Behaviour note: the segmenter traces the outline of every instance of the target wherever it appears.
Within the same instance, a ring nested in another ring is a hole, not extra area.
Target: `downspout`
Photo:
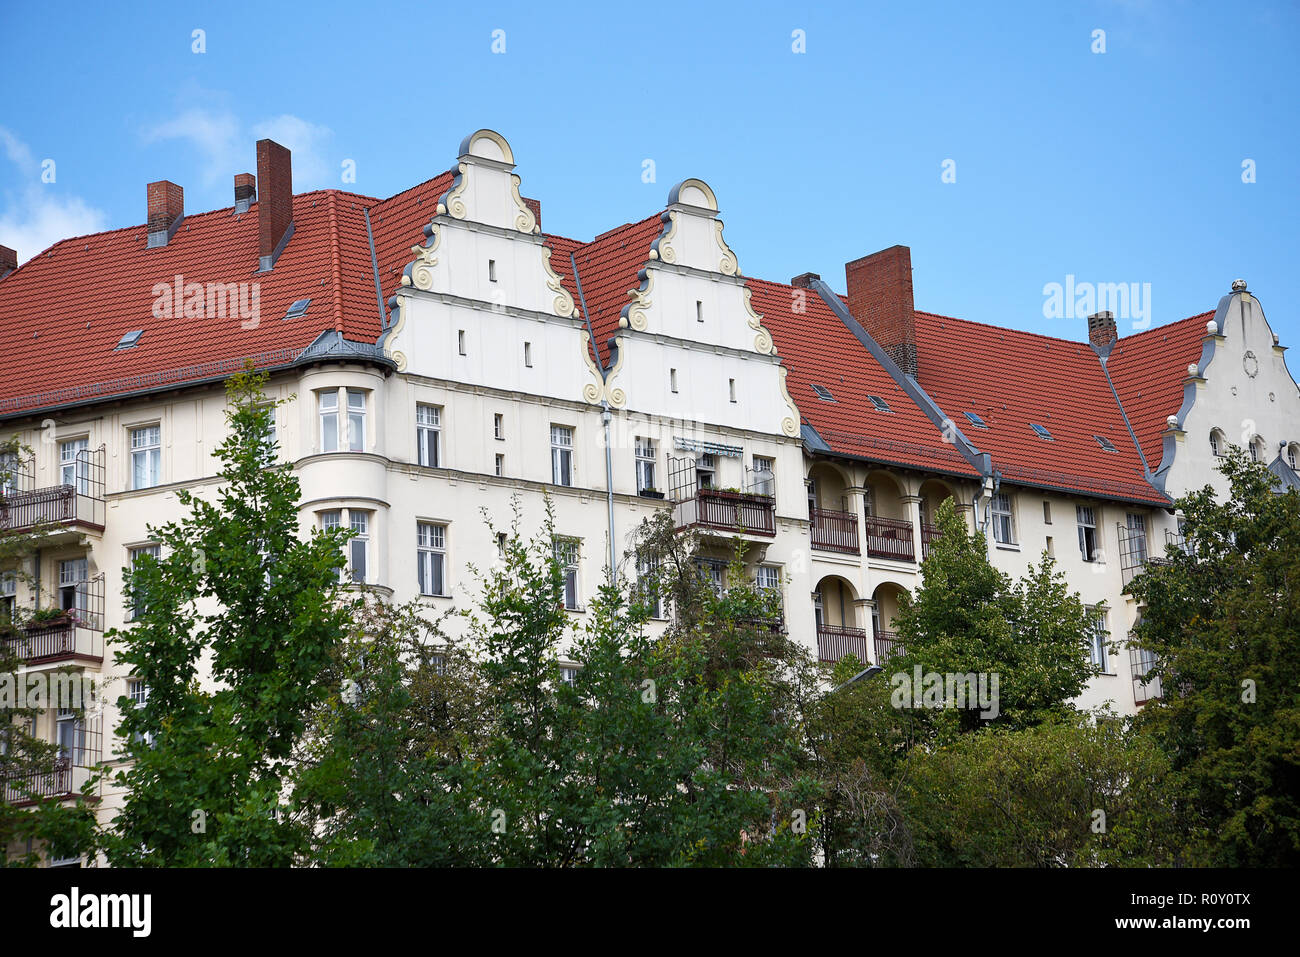
[[[604,438],[607,491],[607,516],[608,526],[607,533],[609,553],[609,581],[611,585],[615,584],[617,563],[616,558],[614,510],[614,497],[612,471],[611,425],[612,415],[607,398],[602,394],[601,408]],[[580,304],[589,335],[589,340],[604,384],[606,377],[606,371],[600,356],[589,313],[586,304],[575,256],[571,250],[570,259]]]

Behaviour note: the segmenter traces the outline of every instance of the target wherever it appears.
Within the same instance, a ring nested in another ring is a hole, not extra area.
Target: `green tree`
[[[1134,596],[1145,608],[1134,635],[1135,644],[1156,658],[1147,680],[1158,679],[1164,696],[1144,705],[1136,726],[1158,744],[1172,763],[1171,789],[1177,800],[1177,826],[1184,839],[1181,859],[1187,864],[1213,866],[1294,866],[1300,862],[1300,493],[1280,491],[1272,474],[1234,448],[1219,467],[1228,480],[1229,495],[1220,502],[1211,486],[1178,499],[1186,545],[1168,547],[1164,562],[1153,562],[1132,584]]]
[[[293,750],[304,732],[308,714],[324,695],[332,653],[347,632],[350,610],[339,585],[346,533],[314,531],[306,541],[298,535],[299,484],[288,464],[275,465],[264,376],[249,370],[227,382],[229,434],[215,452],[222,465],[213,502],[181,489],[176,495],[189,514],[180,521],[149,529],[163,556],[128,570],[125,597],[136,613],[131,628],[105,636],[117,642],[117,659],[146,683],[147,701],[139,708],[123,698],[119,735],[130,763],[116,778],[129,791],[106,843],[112,864],[286,866],[306,847],[306,830],[287,802]],[[210,669],[211,682],[201,680],[201,663]]]

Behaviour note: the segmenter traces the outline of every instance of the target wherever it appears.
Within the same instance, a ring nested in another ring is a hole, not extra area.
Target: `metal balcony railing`
[[[1136,705],[1142,705],[1149,701],[1163,696],[1161,680],[1158,676],[1152,675],[1148,678],[1149,673],[1158,661],[1157,657],[1152,651],[1129,646],[1130,667],[1133,685],[1134,701]]]
[[[868,516],[864,519],[868,555],[904,561],[915,561],[915,550],[912,523],[907,520]]]
[[[7,775],[0,782],[0,790],[6,803],[19,806],[34,804],[44,800],[72,798],[77,795],[96,770],[100,762],[102,734],[96,721],[89,726],[78,725],[67,743],[67,749],[50,765],[39,770],[25,770]]]
[[[693,495],[675,503],[675,519],[679,528],[692,526],[721,531],[767,536],[775,536],[774,498],[767,496],[750,493],[700,488]]]
[[[850,512],[812,507],[810,511],[811,543],[814,548],[860,555],[860,542],[857,515]]]
[[[921,533],[922,559],[928,557],[932,543],[941,537],[940,529],[936,526],[923,523],[920,529]]]
[[[1120,564],[1123,584],[1127,585],[1131,580],[1143,571],[1150,558],[1148,551],[1148,537],[1145,527],[1134,528],[1120,522],[1117,526],[1120,557]]]
[[[904,654],[904,647],[897,634],[893,632],[880,630],[875,632],[874,643],[877,664],[882,665],[895,656],[900,656]]]
[[[59,527],[73,526],[102,531],[105,520],[105,447],[79,452],[74,463],[70,463],[71,483],[37,488],[32,460],[21,461],[7,476],[6,488],[0,490],[0,529],[16,532],[44,531]]]
[[[97,578],[77,584],[75,606],[58,616],[11,627],[3,639],[12,651],[24,664],[34,665],[65,661],[103,662],[104,578],[102,573]]]
[[[851,653],[865,664],[869,663],[866,631],[862,629],[836,625],[822,624],[817,627],[817,637],[819,661],[833,664]]]

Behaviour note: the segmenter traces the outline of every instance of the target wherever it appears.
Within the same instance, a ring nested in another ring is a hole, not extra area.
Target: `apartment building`
[[[726,239],[714,190],[693,178],[672,188],[663,209],[583,242],[544,232],[541,203],[524,196],[511,145],[493,130],[466,137],[451,169],[386,200],[332,189],[294,194],[290,152],[267,139],[257,143],[257,172],[235,175],[233,206],[187,216],[179,184],[149,183],[145,225],[61,241],[18,268],[16,253],[0,246],[0,435],[16,435],[33,453],[15,464],[0,508],[0,527],[60,526],[19,569],[0,569],[0,614],[47,609],[10,634],[30,670],[85,669],[118,695],[142,699],[148,690],[116,663],[103,631],[130,623],[123,570],[151,548],[148,527],[180,517],[177,489],[211,490],[224,428],[224,379],[248,358],[270,373],[278,451],[302,480],[301,527],[349,527],[348,575],[396,600],[417,599],[435,611],[472,602],[478,587],[471,568],[490,564],[516,498],[526,528],[539,526],[549,496],[566,573],[565,604],[577,621],[609,566],[628,579],[642,572],[626,551],[636,525],[661,510],[702,533],[704,566],[717,576],[739,542],[749,577],[782,593],[781,626],[829,663],[847,654],[882,663],[898,648],[894,621],[903,595],[916,589],[939,503],[950,496],[988,540],[991,560],[1013,576],[1050,553],[1098,616],[1094,678],[1080,703],[1130,713],[1160,691],[1141,681],[1148,665],[1122,646],[1140,611],[1124,586],[1178,534],[1173,497],[1217,479],[1212,463],[1234,441],[1269,461],[1280,482],[1297,485],[1300,396],[1258,302],[1239,281],[1212,312],[1122,338],[1106,312],[1057,339],[921,312],[914,307],[909,250],[899,245],[847,263],[845,296],[808,272],[786,283],[747,278]],[[64,769],[38,784],[45,795],[71,794],[93,767],[116,767],[116,705],[85,717],[50,709],[36,730],[65,748]],[[110,818],[121,797],[102,785],[102,812]]]

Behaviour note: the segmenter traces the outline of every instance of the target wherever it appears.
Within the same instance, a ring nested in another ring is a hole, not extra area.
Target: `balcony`
[[[1121,523],[1117,525],[1122,582],[1126,587],[1137,575],[1142,573],[1150,559],[1148,552],[1148,539],[1145,527],[1133,528]]]
[[[30,461],[20,462],[8,477],[9,488],[0,493],[0,529],[15,532],[34,532],[54,535],[61,531],[78,533],[82,531],[103,532],[105,518],[104,483],[104,460],[105,448],[78,452],[72,477],[74,483],[35,488],[35,474]]]
[[[1130,665],[1135,705],[1141,705],[1163,696],[1161,679],[1157,676],[1146,677],[1157,662],[1157,656],[1151,651],[1129,646]]]
[[[850,512],[812,507],[810,511],[811,543],[813,548],[852,554],[860,554],[860,543],[857,515]]]
[[[874,644],[877,664],[882,665],[894,657],[903,655],[905,650],[896,633],[882,630],[874,633]]]
[[[27,666],[37,666],[64,662],[103,663],[104,578],[102,574],[93,579],[76,585],[76,607],[58,615],[0,629],[0,634],[11,652]]]
[[[101,756],[102,732],[98,719],[91,719],[88,727],[81,719],[68,727],[69,734],[60,734],[61,755],[51,765],[38,771],[29,769],[8,774],[0,782],[4,802],[16,806],[32,805],[46,800],[64,800],[76,797],[87,782],[97,771]]]
[[[866,516],[865,527],[868,556],[911,562],[915,562],[915,550],[912,525],[911,521],[873,516]]]
[[[817,626],[817,638],[819,661],[826,663],[834,663],[851,653],[865,665],[869,662],[867,638],[865,630],[856,628],[824,624]]]
[[[774,537],[776,533],[774,499],[769,496],[752,493],[700,488],[692,494],[674,503],[675,522],[679,528],[698,527],[703,529],[768,537]]]
[[[931,543],[941,537],[940,529],[936,526],[923,523],[921,526],[921,534],[922,556],[923,560],[929,556]]]

